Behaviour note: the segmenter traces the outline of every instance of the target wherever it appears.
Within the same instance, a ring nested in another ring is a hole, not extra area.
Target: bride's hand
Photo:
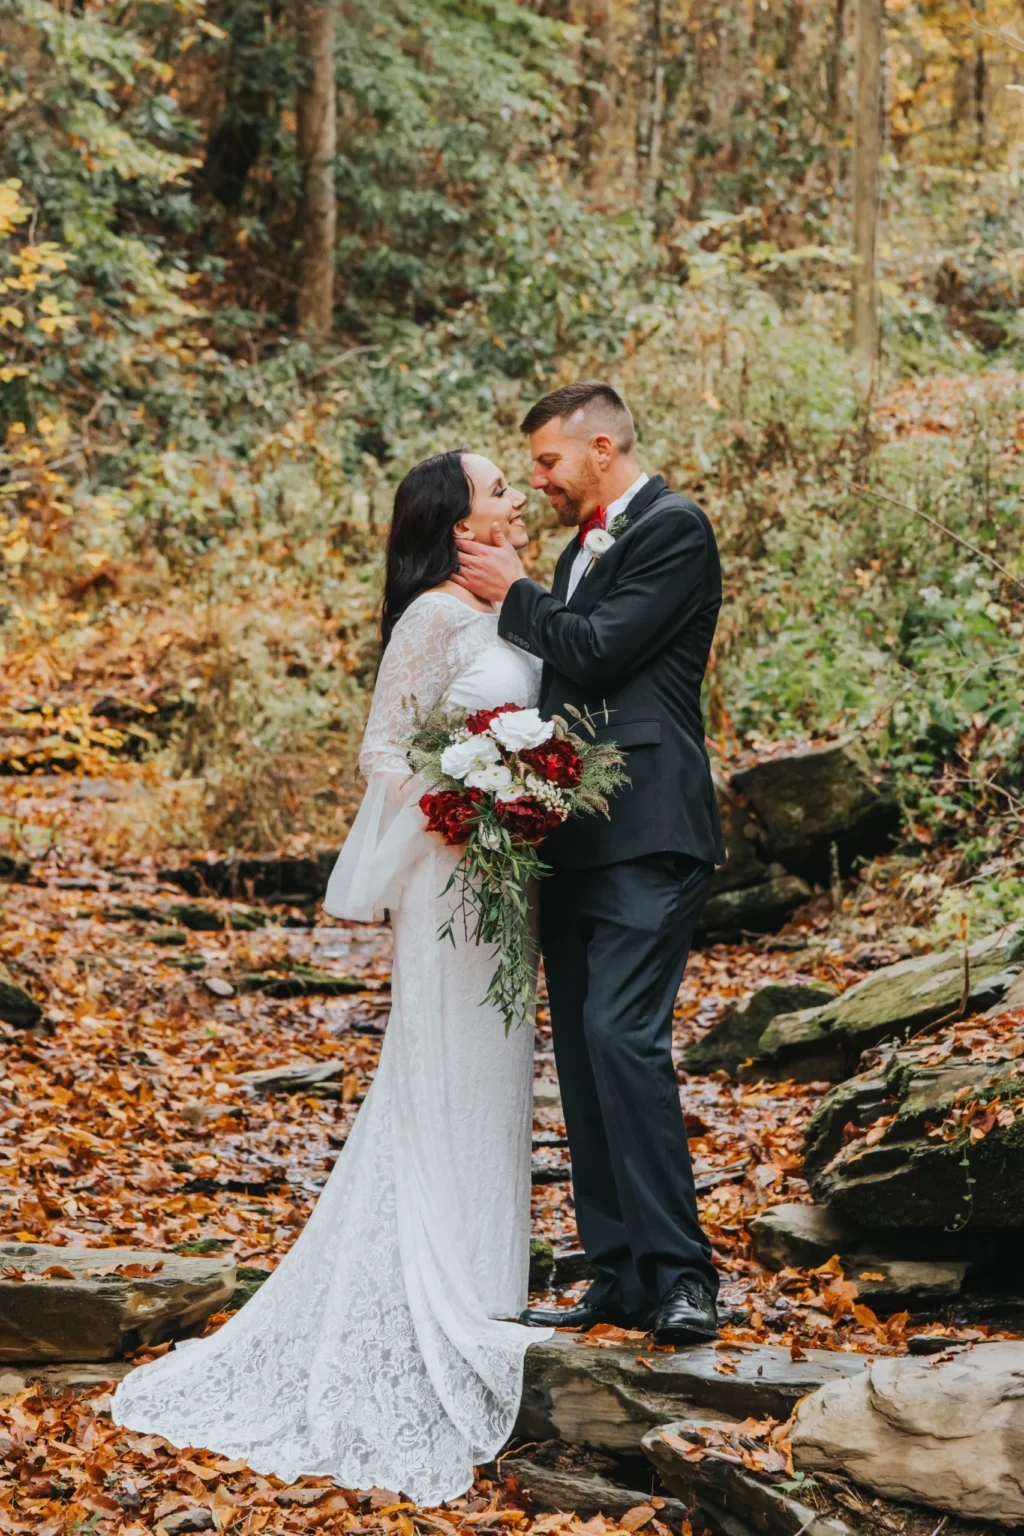
[[[512,585],[526,575],[518,554],[505,537],[499,524],[495,521],[492,531],[492,545],[486,545],[467,537],[456,535],[460,564],[459,570],[451,579],[484,601],[501,603]]]

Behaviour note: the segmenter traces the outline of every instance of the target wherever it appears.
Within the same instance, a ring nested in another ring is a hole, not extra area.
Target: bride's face
[[[496,522],[513,548],[522,550],[529,542],[529,535],[520,515],[526,501],[525,494],[509,486],[503,474],[493,462],[483,456],[471,453],[464,456],[463,464],[473,486],[470,514],[455,525],[455,531],[488,545],[493,544],[493,527]]]

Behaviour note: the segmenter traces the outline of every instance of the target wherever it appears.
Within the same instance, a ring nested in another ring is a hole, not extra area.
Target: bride
[[[527,1300],[533,1035],[527,1028],[506,1034],[498,1011],[483,1004],[494,956],[471,943],[440,943],[437,930],[449,912],[442,892],[460,853],[426,831],[417,802],[423,786],[411,778],[402,752],[410,701],[473,708],[538,702],[540,662],[497,638],[497,613],[450,580],[457,569],[456,532],[490,544],[495,522],[517,549],[529,538],[519,515],[526,499],[481,455],[448,451],[416,465],[398,487],[388,545],[382,633],[385,648],[360,756],[368,788],[330,882],[323,906],[335,917],[371,922],[391,914],[394,944],[392,1009],[376,1077],[306,1229],[259,1292],[212,1337],[185,1343],[129,1376],[116,1391],[112,1417],[124,1427],[246,1460],[253,1470],[292,1481],[304,1475],[332,1476],[345,1488],[383,1487],[430,1506],[460,1495],[472,1484],[474,1464],[493,1458],[512,1431],[520,1401],[525,1350],[548,1333],[514,1323]]]

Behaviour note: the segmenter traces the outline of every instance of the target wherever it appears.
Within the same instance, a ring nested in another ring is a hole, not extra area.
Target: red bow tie
[[[593,529],[605,529],[606,510],[605,506],[599,506],[588,518],[579,525],[579,541],[581,548],[587,536]]]

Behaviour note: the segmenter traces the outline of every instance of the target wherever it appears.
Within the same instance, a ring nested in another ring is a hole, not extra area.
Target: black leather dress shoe
[[[697,1281],[682,1279],[662,1299],[654,1319],[653,1332],[657,1344],[681,1345],[710,1342],[719,1336],[716,1303],[709,1291]]]
[[[576,1305],[566,1308],[527,1308],[520,1316],[520,1322],[528,1326],[551,1328],[565,1328],[583,1331],[600,1324],[609,1324],[620,1327],[630,1326],[620,1308],[612,1302],[590,1302],[586,1295]]]

